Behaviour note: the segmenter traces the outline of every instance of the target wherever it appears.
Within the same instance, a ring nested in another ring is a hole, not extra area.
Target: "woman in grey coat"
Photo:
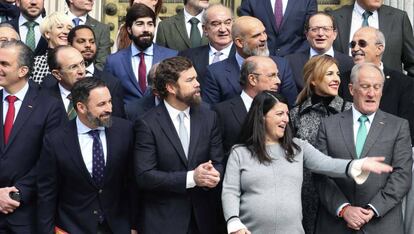
[[[301,222],[302,214],[300,193],[301,189],[303,165],[316,172],[337,177],[345,177],[350,174],[359,183],[363,183],[367,177],[367,172],[372,171],[378,173],[392,171],[391,167],[379,162],[384,158],[370,157],[354,161],[333,159],[321,153],[308,143],[298,139],[293,139],[289,124],[288,108],[286,100],[280,95],[274,92],[265,91],[255,97],[241,132],[239,144],[235,146],[230,154],[223,183],[222,200],[224,215],[227,222],[228,233],[236,234],[250,233],[259,234],[290,233],[288,234],[304,233]]]
[[[320,55],[312,58],[304,65],[304,89],[299,93],[295,107],[291,110],[290,115],[292,125],[295,137],[305,140],[315,146],[317,134],[322,118],[330,116],[351,108],[352,103],[344,101],[338,94],[338,90],[340,83],[339,71],[336,59],[328,55]],[[304,167],[303,175],[302,198],[302,208],[303,218],[302,223],[306,234],[313,234],[316,222],[319,199],[317,192],[314,185],[313,176],[310,170]]]

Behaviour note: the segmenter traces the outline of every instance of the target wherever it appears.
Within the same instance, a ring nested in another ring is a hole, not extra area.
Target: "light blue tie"
[[[369,15],[370,17],[373,13],[369,11],[365,11],[362,15],[363,19],[362,26],[360,27],[365,27],[369,26],[368,21]]]
[[[185,153],[186,157],[188,157],[188,148],[189,146],[188,133],[184,123],[185,114],[184,112],[180,112],[178,116],[179,118],[179,137],[183,148]]]
[[[367,135],[367,129],[364,123],[368,121],[368,117],[364,115],[361,115],[358,120],[360,123],[360,125],[358,129],[356,140],[356,153],[358,158],[360,158],[364,145]]]

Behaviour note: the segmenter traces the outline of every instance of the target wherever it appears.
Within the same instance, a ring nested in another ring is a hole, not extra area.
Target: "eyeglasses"
[[[333,31],[334,30],[333,26],[317,26],[313,27],[309,27],[308,30],[309,31],[313,33],[318,33],[321,29],[324,33],[328,33]]]
[[[364,48],[368,46],[368,42],[366,40],[360,39],[362,40],[355,41],[351,41],[349,44],[349,48],[353,49],[357,45],[362,48]],[[376,41],[375,45],[379,45],[383,43],[377,42]]]
[[[85,62],[83,61],[78,64],[74,64],[69,66],[65,68],[61,68],[62,70],[73,71],[79,71],[80,69],[84,69],[86,66]]]
[[[263,75],[264,76],[265,76],[270,79],[278,79],[279,75],[275,73],[270,74],[256,73],[250,73],[257,76]]]

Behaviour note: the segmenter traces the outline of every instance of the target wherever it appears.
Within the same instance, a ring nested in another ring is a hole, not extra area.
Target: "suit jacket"
[[[187,233],[191,218],[196,223],[201,234],[216,233],[216,206],[218,198],[215,189],[209,189],[198,187],[186,189],[186,180],[187,172],[193,170],[200,164],[211,160],[215,168],[222,174],[223,170],[222,161],[223,155],[221,138],[215,113],[201,106],[190,108],[190,141],[187,159],[175,128],[164,103],[162,103],[148,112],[136,123],[136,144],[134,156],[134,169],[139,188],[142,190],[142,215],[138,226],[143,228],[137,231],[145,234],[166,232],[173,234]]]
[[[138,81],[133,71],[131,60],[132,57],[131,52],[131,46],[126,48],[119,51],[118,52],[107,57],[107,61],[105,66],[105,70],[121,80],[125,92],[124,99],[124,104],[140,98],[151,93],[151,89],[147,88],[145,92],[141,91],[139,86]],[[156,63],[160,62],[164,59],[176,56],[178,51],[173,50],[154,44],[153,45],[153,55],[154,53],[152,64],[151,66]],[[150,69],[150,66],[147,66],[147,69]]]
[[[383,71],[385,75],[385,80],[382,93],[382,97],[380,103],[380,109],[386,112],[400,117],[408,120],[410,124],[411,137],[414,144],[414,83],[413,79],[409,77],[398,71],[396,71],[384,66]],[[350,82],[350,71],[341,75],[341,82],[339,90],[339,95],[348,101],[353,101],[348,86]]]
[[[131,121],[134,122],[139,118],[141,117],[147,112],[151,109],[156,106],[155,99],[155,97],[152,93],[151,95],[145,96],[144,97],[126,104],[125,106],[126,118]]]
[[[184,10],[182,10],[175,15],[170,17],[163,20],[159,23],[157,32],[156,41],[157,44],[165,47],[180,51],[185,50],[191,47],[191,43],[185,25]],[[208,40],[203,34],[201,41],[201,45],[205,45],[208,44]]]
[[[12,20],[13,19],[19,16],[20,12],[19,8],[13,4],[8,3],[4,2],[0,2],[0,16],[6,16],[6,21]]]
[[[113,233],[130,233],[131,227],[129,223],[129,210],[132,206],[128,204],[129,187],[134,185],[129,185],[132,172],[128,174],[132,160],[132,152],[134,143],[133,128],[132,124],[128,121],[114,117],[112,127],[105,129],[107,145],[107,155],[104,174],[104,185],[100,187],[96,185],[86,167],[79,144],[76,119],[69,122],[61,128],[46,136],[38,166],[38,227],[38,233],[54,233],[54,226],[58,227],[69,233],[96,233],[100,215],[104,214],[105,219]]]
[[[269,0],[243,0],[240,7],[241,15],[249,15],[258,18],[264,24],[268,38],[268,46],[271,55],[283,56],[309,49],[309,46],[304,33],[304,24],[309,16],[317,12],[317,0],[302,0],[288,1],[280,29],[277,29],[273,9]]]
[[[247,111],[242,99],[240,95],[233,98],[217,104],[213,106],[213,110],[217,113],[223,140],[223,146],[225,155],[229,155],[232,146],[237,143],[242,126],[247,115]]]
[[[89,26],[93,29],[95,36],[96,48],[97,46],[96,57],[94,63],[98,68],[102,70],[104,67],[104,63],[105,65],[106,58],[111,52],[111,48],[112,44],[110,38],[110,31],[109,26],[98,21],[92,17],[88,15],[85,24]]]
[[[378,10],[379,24],[379,29],[384,33],[386,45],[382,60],[387,67],[398,71],[402,71],[402,64],[404,64],[404,68],[408,73],[409,76],[414,76],[414,38],[411,24],[406,12],[383,4]],[[350,33],[353,5],[348,5],[332,12],[337,24],[337,29],[338,35],[333,45],[335,49],[345,54],[349,54],[349,49],[348,45],[350,41]]]
[[[240,94],[242,90],[239,82],[240,78],[240,69],[235,56],[231,56],[225,60],[216,63],[208,66],[204,86],[201,87],[203,101],[212,104],[222,102]],[[286,59],[272,55],[271,57],[277,65],[279,71],[281,83],[278,91],[287,98],[291,107],[294,103],[297,95],[297,90],[292,75],[291,69]]]
[[[285,57],[289,62],[290,66],[292,69],[293,77],[295,81],[298,92],[299,92],[303,89],[304,85],[303,69],[306,63],[309,59],[310,58],[310,54],[309,50],[307,51],[288,55]],[[341,74],[342,74],[351,70],[354,65],[352,58],[349,56],[337,51],[334,51],[334,58],[337,60],[339,67],[338,67]]]
[[[203,86],[206,74],[207,66],[209,66],[209,59],[210,45],[206,45],[194,48],[192,48],[179,52],[178,56],[183,56],[188,58],[191,60],[196,71],[197,72],[198,80],[199,81],[201,86]],[[232,45],[229,55],[229,57],[235,55],[235,47],[236,46]]]
[[[37,45],[36,46],[36,50],[35,48],[34,54],[35,56],[44,55],[46,52],[48,47],[48,43],[46,39],[42,37],[41,37]],[[7,23],[11,24],[14,28],[19,34],[20,36],[19,24],[18,19],[19,21],[19,16],[17,16],[17,17],[7,22]]]
[[[95,66],[94,78],[98,78],[104,81],[108,88],[110,92],[112,100],[112,115],[118,117],[125,118],[125,112],[123,100],[124,94],[123,88],[121,82],[116,78],[109,73],[98,70]],[[51,73],[44,78],[44,79],[41,85],[42,89],[47,90],[53,96],[59,99],[61,104],[64,107],[65,111],[67,107],[65,106],[61,97],[60,90],[58,86],[58,82]]]
[[[393,166],[393,172],[386,174],[371,174],[365,183],[357,186],[351,178],[331,179],[323,176],[317,183],[321,202],[319,210],[316,233],[336,233],[341,234],[350,233],[388,233],[403,234],[402,211],[401,201],[407,192],[411,184],[412,151],[408,126],[408,121],[382,111],[378,109],[372,122],[360,157],[385,156],[385,163]],[[352,109],[324,119],[319,130],[317,145],[322,152],[335,158],[352,159],[357,158],[354,141]],[[370,204],[378,211],[380,218],[374,218],[362,227],[364,232],[354,232],[346,226],[346,222],[342,219],[337,218],[337,210],[343,203],[349,203],[354,206],[364,207]]]
[[[0,133],[0,156],[2,159],[0,163],[0,188],[14,186],[21,192],[21,204],[14,212],[7,215],[0,215],[0,222],[5,222],[11,225],[33,225],[35,228],[36,198],[36,173],[35,166],[38,160],[43,143],[43,138],[45,134],[50,132],[59,126],[61,117],[64,111],[56,100],[45,94],[40,92],[37,87],[29,83],[29,88],[23,100],[14,122],[8,144],[4,145],[3,124],[3,118],[0,118]],[[3,113],[3,91],[0,91],[0,113]]]

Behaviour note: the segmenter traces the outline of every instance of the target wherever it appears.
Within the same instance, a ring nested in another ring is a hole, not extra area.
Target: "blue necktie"
[[[93,158],[92,177],[94,181],[98,187],[102,187],[103,185],[104,173],[105,164],[104,157],[103,148],[101,140],[99,136],[100,130],[92,130],[87,133],[93,138],[93,148],[92,150]]]
[[[75,27],[79,25],[80,21],[80,18],[75,18],[73,19],[72,20],[72,21]]]
[[[373,13],[369,11],[365,11],[362,15],[363,19],[362,26],[360,27],[365,27],[369,26],[368,19]]]

